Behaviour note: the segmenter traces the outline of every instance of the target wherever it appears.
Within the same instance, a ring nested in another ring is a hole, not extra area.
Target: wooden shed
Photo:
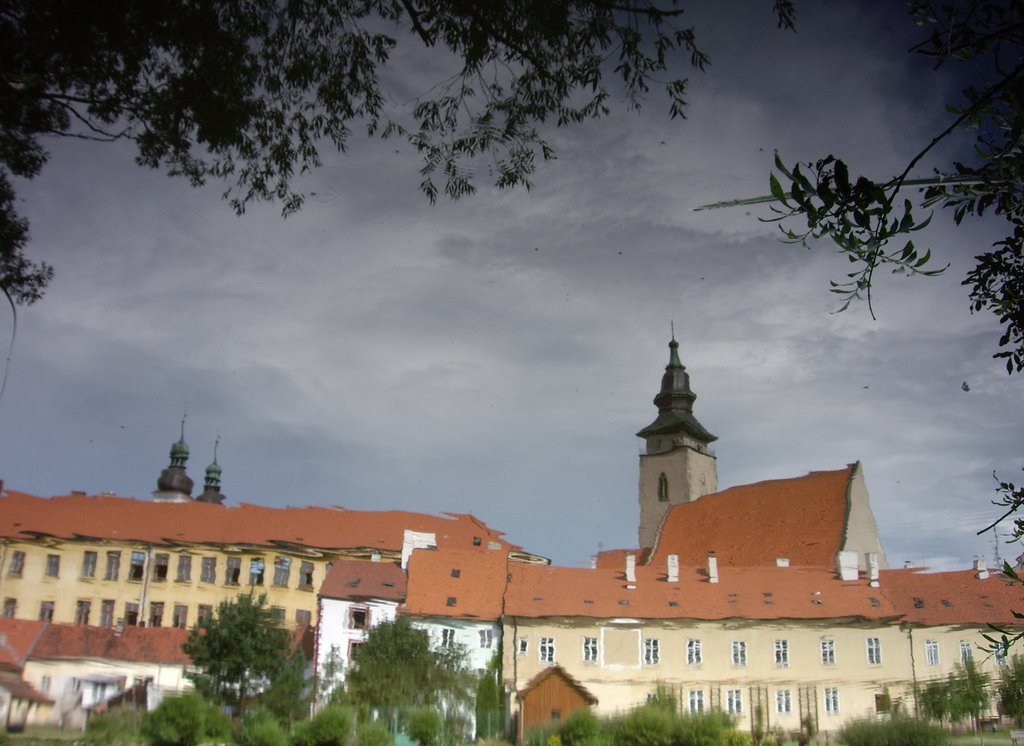
[[[560,666],[554,665],[537,674],[518,694],[520,706],[518,722],[518,737],[521,741],[525,733],[529,729],[563,719],[576,710],[597,704],[598,700],[581,684],[577,681]]]

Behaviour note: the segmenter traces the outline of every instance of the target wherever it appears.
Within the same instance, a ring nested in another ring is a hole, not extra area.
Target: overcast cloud
[[[310,199],[301,213],[283,221],[276,206],[257,206],[238,219],[220,199],[222,184],[201,188],[134,166],[131,148],[56,141],[43,176],[19,187],[32,225],[32,255],[55,264],[58,275],[43,302],[22,311],[6,394],[0,405],[0,476],[8,488],[48,496],[76,489],[149,498],[187,405],[191,476],[199,486],[219,432],[224,491],[232,502],[471,512],[527,548],[564,564],[586,564],[595,550],[636,544],[637,432],[655,417],[654,398],[666,359],[671,321],[697,396],[695,415],[715,435],[721,487],[862,463],[890,565],[913,562],[943,569],[968,566],[973,554],[993,555],[992,537],[974,535],[994,516],[992,472],[1020,482],[1024,439],[1023,381],[991,358],[999,332],[994,318],[970,315],[962,279],[975,255],[999,235],[999,224],[956,229],[942,214],[922,238],[951,269],[940,279],[877,278],[874,321],[862,305],[839,315],[827,281],[842,278],[849,265],[824,245],[813,252],[780,243],[762,208],[693,212],[696,205],[765,193],[775,148],[790,162],[837,153],[876,177],[895,172],[944,125],[943,105],[956,84],[904,53],[914,35],[900,4],[838,2],[801,8],[797,35],[775,30],[768,2],[694,5],[694,22],[714,61],[707,73],[692,75],[689,119],[670,122],[659,98],[638,114],[618,111],[604,121],[548,133],[559,158],[539,167],[533,191],[494,192],[431,207],[417,189],[419,161],[406,145],[362,141],[309,178]],[[434,68],[402,54],[407,67],[395,71],[395,100],[403,100]]]

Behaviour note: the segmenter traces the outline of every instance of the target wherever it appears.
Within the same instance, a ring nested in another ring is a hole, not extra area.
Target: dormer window
[[[667,475],[663,472],[659,475],[658,482],[658,502],[669,502],[669,489]]]

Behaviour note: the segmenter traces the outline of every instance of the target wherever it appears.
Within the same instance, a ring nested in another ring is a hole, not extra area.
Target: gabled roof
[[[987,578],[979,580],[974,570],[929,573],[916,569],[887,570],[881,573],[882,590],[909,622],[926,626],[971,624],[976,625],[1021,626],[1021,620],[1014,618],[1013,611],[1024,612],[1024,585],[1013,581],[1001,573],[990,572]]]
[[[12,700],[18,700],[39,703],[51,703],[55,700],[38,691],[28,683],[11,673],[0,673],[0,689],[6,690],[11,696]]]
[[[394,601],[400,601],[405,598],[407,584],[406,575],[397,562],[378,562],[348,559],[334,561],[319,591],[320,597],[344,600],[357,600],[378,599]]]
[[[586,701],[593,705],[598,703],[598,699],[577,680],[558,664],[555,664],[544,669],[537,674],[518,692],[518,696],[522,698],[549,678],[553,676],[558,676],[567,684],[577,691]]]
[[[46,622],[31,620],[23,620],[8,618],[0,618],[0,669],[15,670],[21,670],[47,624]]]
[[[167,665],[190,665],[190,659],[181,649],[189,634],[188,630],[173,628],[145,628],[128,626],[119,632],[115,629],[88,626],[61,624],[50,624],[43,632],[31,655],[31,659],[98,659],[162,664]]]
[[[648,564],[664,567],[668,554],[677,554],[681,566],[703,565],[710,550],[715,552],[720,566],[753,566],[774,564],[776,558],[788,558],[793,566],[833,566],[838,551],[844,546],[848,505],[848,485],[853,476],[856,464],[840,470],[816,472],[796,478],[765,481],[731,488],[671,507],[662,524]]]
[[[409,579],[408,591],[403,611],[414,615],[437,616],[471,619],[498,620],[502,614],[502,599],[509,565],[522,563],[508,563],[505,551],[472,552],[449,550],[417,550],[413,551],[408,567]],[[528,565],[532,567],[547,567],[544,565]]]
[[[172,544],[205,544],[269,546],[279,544],[329,550],[334,549],[401,550],[405,529],[435,533],[439,546],[468,549],[478,546],[484,551],[491,542],[505,549],[521,549],[505,541],[500,533],[469,514],[446,514],[438,516],[406,511],[360,511],[334,507],[274,508],[245,504],[235,507],[204,503],[159,503],[121,497],[72,495],[44,498],[7,490],[0,497],[0,536],[9,538],[56,537],[66,539],[86,538]]]
[[[898,611],[880,589],[870,587],[867,580],[840,581],[832,569],[817,567],[727,567],[719,569],[719,583],[710,583],[705,568],[681,567],[678,582],[667,583],[665,569],[646,566],[636,568],[636,581],[628,584],[622,571],[519,565],[509,566],[510,581],[506,592],[505,613],[510,616],[718,620],[741,618],[758,620],[858,618],[885,622],[898,616]]]

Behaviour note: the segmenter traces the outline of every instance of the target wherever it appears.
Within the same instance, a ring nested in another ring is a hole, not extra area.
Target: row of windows
[[[656,638],[643,638],[643,660],[645,665],[658,665],[661,660],[660,640]],[[790,645],[787,639],[776,639],[773,645],[773,662],[777,667],[784,668],[790,666]],[[866,662],[870,665],[881,665],[883,661],[881,640],[877,637],[867,637],[865,641]],[[734,667],[745,667],[748,663],[748,647],[746,641],[734,640],[730,646],[730,660]],[[582,640],[582,660],[587,663],[598,663],[600,651],[599,638],[586,636]],[[685,656],[687,665],[699,665],[703,663],[703,640],[692,638],[687,640]],[[821,665],[836,665],[836,643],[831,638],[819,641],[819,654]],[[555,642],[553,638],[541,637],[538,649],[540,663],[553,663],[555,659]],[[937,640],[925,640],[926,658],[928,665],[939,665],[939,649]],[[959,662],[964,663],[972,659],[972,644],[967,641],[959,641]],[[525,657],[528,653],[529,644],[527,639],[521,637],[518,641],[518,654]]]
[[[743,689],[730,689],[725,691],[725,709],[728,714],[738,716],[744,713]],[[793,697],[791,689],[775,689],[775,714],[782,715],[788,715],[793,713]],[[822,692],[824,712],[828,715],[838,715],[840,710],[840,696],[838,687],[825,687]],[[689,712],[693,714],[699,714],[705,712],[705,691],[701,689],[690,689],[687,693],[687,701]]]
[[[274,558],[272,585],[280,587],[288,587],[291,581],[292,557],[278,556]],[[165,582],[170,578],[171,555],[167,553],[155,553],[152,562],[152,582]],[[141,581],[145,575],[146,553],[142,551],[130,551],[127,581]],[[106,551],[103,580],[118,581],[121,574],[122,551]],[[217,583],[218,558],[213,556],[199,557],[199,581],[203,583]],[[240,585],[242,578],[243,557],[227,557],[223,581],[225,585]],[[194,555],[178,555],[174,578],[176,582],[192,582]],[[260,557],[249,558],[247,585],[264,585],[265,577],[265,559]],[[99,552],[88,550],[84,552],[80,573],[80,578],[96,578],[98,569]],[[314,564],[303,560],[299,567],[297,588],[307,590],[313,589]],[[24,551],[15,549],[12,553],[7,575],[17,577],[22,576],[26,559]],[[44,576],[56,578],[60,576],[61,554],[47,554]]]
[[[106,599],[99,602],[98,627],[114,627],[115,623],[130,626],[141,626],[160,627],[165,626],[165,621],[169,626],[186,629],[189,625],[189,606],[182,604],[166,604],[162,602],[150,602],[146,619],[140,617],[139,603],[124,602],[122,615],[115,618],[115,600]],[[75,601],[74,625],[88,625],[93,622],[94,602],[88,598]],[[37,618],[41,621],[53,622],[56,601],[43,601],[40,605]],[[15,618],[17,610],[17,601],[13,598],[5,598],[3,602],[2,617]],[[304,609],[297,609],[295,613],[295,623],[300,626],[311,624],[312,618],[311,611]],[[196,622],[213,615],[213,605],[199,604],[197,608]],[[284,623],[285,613],[284,607],[270,607],[279,623]]]

